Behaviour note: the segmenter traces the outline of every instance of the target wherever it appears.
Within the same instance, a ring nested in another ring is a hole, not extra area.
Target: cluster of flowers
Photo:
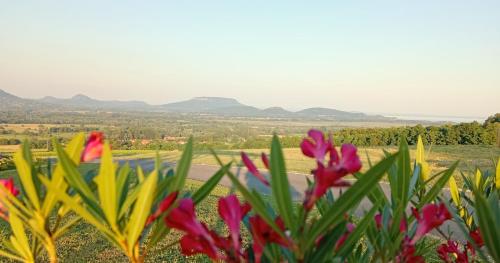
[[[249,213],[253,208],[246,202],[241,203],[235,194],[218,199],[218,214],[227,226],[228,235],[224,236],[212,230],[196,217],[194,201],[190,198],[179,198],[179,192],[172,192],[160,204],[157,210],[150,215],[146,225],[150,224],[169,211],[168,216],[164,217],[165,224],[170,228],[181,231],[185,233],[179,241],[182,253],[187,256],[198,254],[204,254],[215,260],[222,260],[226,262],[242,262],[249,261],[251,257],[254,262],[260,262],[265,246],[272,243],[293,250],[297,246],[291,238],[274,231],[259,215]],[[360,171],[362,165],[355,146],[351,144],[343,144],[338,152],[334,145],[331,137],[326,138],[322,132],[317,130],[310,130],[300,146],[304,155],[314,159],[317,167],[311,172],[314,178],[314,182],[305,193],[303,204],[304,209],[307,213],[313,208],[317,201],[323,197],[330,188],[351,186],[349,182],[344,179],[347,175]],[[424,262],[424,258],[416,253],[415,244],[426,234],[442,225],[446,221],[452,217],[444,204],[426,204],[419,211],[414,208],[413,213],[417,225],[415,233],[411,236],[408,232],[406,217],[399,222],[399,230],[404,236],[399,255],[395,258],[395,262]],[[437,250],[439,257],[446,262],[469,262],[468,253],[474,254],[475,250],[470,242],[461,251],[456,241],[449,240],[446,244],[440,245]],[[100,157],[103,149],[103,134],[98,132],[92,132],[81,156],[81,162],[88,162]],[[245,152],[241,152],[241,158],[250,173],[267,186],[271,184],[257,168]],[[253,253],[248,253],[242,244],[241,225],[246,217],[252,239],[251,246]],[[15,197],[19,194],[19,190],[14,186],[13,178],[9,178],[0,182],[9,193]],[[338,250],[349,235],[355,228],[354,224],[349,223],[345,232],[336,243],[334,248]],[[479,229],[469,233],[480,248],[483,244]],[[277,216],[274,221],[283,233],[288,233],[281,217]],[[0,217],[8,220],[8,211],[0,202]],[[382,228],[382,214],[377,214],[374,219],[378,229]],[[261,158],[265,167],[269,169],[269,160],[266,154],[262,153]],[[7,194],[1,190],[0,194]]]
[[[437,252],[440,259],[447,263],[453,263],[451,262],[462,263],[467,263],[472,262],[469,255],[475,255],[476,252],[474,246],[469,242],[464,246],[462,250],[460,250],[458,241],[448,240],[447,239],[447,243],[441,245],[437,248]],[[478,228],[470,233],[470,236],[474,241],[477,247],[480,248],[484,246],[484,242],[480,234],[479,229]]]

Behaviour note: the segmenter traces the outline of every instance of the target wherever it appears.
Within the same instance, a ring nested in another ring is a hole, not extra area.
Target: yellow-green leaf
[[[94,226],[102,233],[107,236],[112,236],[113,234],[106,226],[101,223],[103,220],[97,217],[86,209],[83,205],[79,203],[78,199],[70,196],[66,193],[58,190],[48,179],[44,177],[40,177],[40,179],[45,186],[47,187],[48,191],[53,191],[56,193],[56,197],[66,206],[68,207],[74,212],[81,217],[86,221]]]
[[[131,253],[144,228],[147,219],[150,213],[151,208],[153,204],[154,198],[153,194],[156,189],[158,178],[158,173],[155,169],[144,181],[141,185],[140,191],[139,193],[131,215],[130,220],[127,226],[127,241],[130,254]]]
[[[14,162],[16,166],[19,177],[25,193],[33,206],[38,210],[40,207],[39,197],[34,184],[32,175],[31,166],[26,161],[23,157],[22,147],[14,156]]]
[[[450,193],[453,201],[457,207],[460,207],[460,200],[458,188],[455,180],[453,176],[449,178],[449,181]]]
[[[416,160],[417,164],[420,164],[425,161],[424,147],[422,139],[420,135],[418,137],[416,153]]]
[[[2,256],[10,259],[19,261],[21,262],[26,261],[26,260],[20,257],[19,256],[9,252],[5,250],[1,250],[0,248],[0,256]]]
[[[79,133],[70,141],[65,150],[68,155],[73,162],[77,165],[80,163],[81,153],[82,152],[85,140],[85,136],[83,133]],[[61,165],[57,165],[52,175],[52,181],[53,185],[62,191],[66,189],[67,185],[64,179],[64,170]],[[42,212],[45,217],[50,213],[57,199],[55,193],[48,191],[46,196],[42,205]]]
[[[137,166],[137,172],[138,182],[141,183],[143,182],[145,177],[144,174],[143,170],[141,166]]]
[[[97,185],[99,198],[102,208],[107,220],[111,227],[115,230],[117,229],[116,223],[117,213],[117,206],[116,183],[116,179],[115,166],[113,163],[111,151],[108,141],[104,145],[102,154],[100,167],[99,172],[95,179]]]
[[[421,178],[423,181],[427,181],[429,177],[430,173],[430,169],[429,165],[425,160],[425,151],[422,139],[420,135],[418,137],[416,153],[416,163],[420,165],[421,167]]]
[[[475,186],[478,187],[480,186],[482,175],[480,170],[478,169],[476,170],[475,179]]]
[[[13,235],[11,238],[12,244],[16,247],[19,251],[21,256],[22,254],[24,258],[33,260],[33,256],[30,248],[28,239],[26,235],[22,221],[14,214],[11,213],[9,216],[9,222],[12,229]]]

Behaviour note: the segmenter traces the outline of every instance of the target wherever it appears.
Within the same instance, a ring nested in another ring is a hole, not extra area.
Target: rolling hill
[[[310,108],[295,112],[289,111],[279,107],[274,107],[263,109],[243,104],[233,98],[215,97],[196,97],[188,100],[160,105],[151,105],[145,102],[137,101],[99,100],[80,94],[74,96],[70,98],[58,98],[49,96],[39,99],[30,99],[22,98],[0,90],[0,110],[5,111],[24,111],[28,110],[47,111],[79,111],[83,110],[90,111],[118,111],[160,112],[188,114],[204,114],[220,116],[269,118],[319,119],[351,121],[349,120],[362,121],[393,121],[397,119],[377,115],[369,115],[357,112],[350,112],[327,108]]]

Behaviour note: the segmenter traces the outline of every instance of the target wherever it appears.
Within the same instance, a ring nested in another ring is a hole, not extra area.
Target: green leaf
[[[397,185],[399,196],[399,200],[406,206],[408,195],[410,182],[412,174],[411,171],[411,166],[410,155],[406,139],[402,138],[400,144],[399,150],[398,167],[399,172],[398,177],[398,185]]]
[[[314,254],[306,256],[306,262],[323,262],[326,258],[331,258],[334,251],[334,247],[337,241],[343,233],[342,231],[345,230],[346,224],[345,222],[338,224],[333,230],[331,230],[323,236],[322,240],[319,245],[314,252]]]
[[[380,184],[376,184],[369,194],[367,196],[372,203],[373,204],[380,203],[381,205],[382,206],[388,203],[389,202]],[[360,179],[362,175],[361,173],[357,173],[353,175],[356,179]]]
[[[192,198],[194,203],[197,204],[203,200],[206,196],[208,196],[213,189],[220,181],[229,169],[231,167],[232,163],[230,163],[222,167],[207,181],[193,194]]]
[[[113,229],[117,232],[116,218],[117,220],[117,197],[116,188],[117,190],[115,164],[113,163],[111,151],[109,144],[106,142],[103,147],[103,150],[101,158],[99,173],[94,179],[97,185],[97,190],[99,197],[101,207],[108,222]]]
[[[397,179],[396,183],[397,193],[395,210],[394,212],[393,217],[394,222],[400,222],[404,216],[405,210],[408,206],[410,187],[410,183],[412,175],[411,167],[410,154],[408,146],[406,140],[403,136],[400,141],[398,161],[397,164]],[[399,226],[395,223],[391,228],[393,236],[399,234]]]
[[[153,203],[154,197],[153,193],[155,192],[158,180],[158,171],[154,170],[144,181],[140,188],[140,192],[139,193],[127,227],[127,241],[129,249],[129,253],[132,253],[135,245],[137,242],[144,228],[147,219],[150,213]]]
[[[276,202],[278,211],[282,218],[286,226],[295,234],[298,226],[296,222],[295,215],[293,208],[293,205],[289,187],[290,187],[287,175],[282,149],[277,135],[274,135],[272,141],[270,161],[271,184],[272,192],[273,197]]]
[[[396,153],[384,159],[370,169],[342,195],[337,200],[321,218],[312,227],[307,236],[305,245],[306,250],[311,247],[319,236],[326,232],[331,228],[334,227],[343,220],[343,215],[353,208],[367,195],[368,195],[378,182],[392,165],[400,153]]]
[[[434,200],[438,195],[449,180],[458,165],[458,161],[457,161],[448,169],[443,172],[443,174],[429,190],[419,202],[417,205],[417,209],[421,209],[420,208]]]
[[[273,218],[268,213],[266,205],[262,201],[262,199],[255,196],[244,186],[240,183],[238,179],[231,171],[227,171],[227,175],[230,179],[236,188],[242,195],[247,202],[251,204],[252,208],[271,228],[282,236],[284,237],[284,233],[282,233],[281,229],[276,225]]]
[[[500,221],[498,216],[500,215],[500,209],[499,205],[498,196],[495,194],[496,200],[492,199],[492,202],[488,202],[484,196],[482,192],[475,188],[474,187],[475,203],[475,207],[478,221],[482,236],[489,253],[495,262],[500,262],[500,229],[499,225]]]
[[[172,181],[171,191],[169,192],[179,191],[183,188],[190,168],[193,154],[193,139],[189,137],[188,143],[187,143],[180,160],[177,165],[176,169],[175,178],[173,182]]]
[[[121,167],[119,173],[118,171],[118,176],[116,184],[116,190],[118,203],[118,207],[121,207],[127,196],[129,187],[129,182],[131,170],[128,162],[123,166]]]
[[[337,255],[342,256],[342,257],[347,256],[348,253],[352,251],[352,248],[363,236],[368,227],[374,222],[374,217],[379,207],[379,204],[375,204],[368,213],[364,215],[361,221],[356,227],[348,236],[343,244],[337,252]]]

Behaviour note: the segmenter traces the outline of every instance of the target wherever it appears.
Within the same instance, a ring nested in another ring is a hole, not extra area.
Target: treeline
[[[411,127],[383,128],[346,129],[335,132],[335,141],[338,143],[352,143],[359,146],[380,146],[397,145],[400,137],[405,137],[410,145],[415,145],[420,134],[425,144],[440,145],[493,145],[497,143],[497,134],[498,124],[494,124],[482,125],[476,122],[471,123],[465,123],[454,125],[433,126],[425,127],[419,125]]]
[[[494,145],[498,144],[498,134],[500,131],[500,113],[489,118],[482,124],[477,122],[456,124],[454,125],[430,126],[425,127],[421,125],[402,127],[380,128],[347,128],[339,130],[325,130],[333,134],[334,141],[338,145],[345,143],[352,143],[358,146],[390,146],[397,145],[401,137],[405,137],[410,145],[415,145],[420,134],[425,144],[440,145]],[[223,139],[211,137],[195,137],[195,148],[200,149],[207,149],[211,148],[220,149],[259,149],[269,147],[271,140],[271,136],[256,135],[245,137],[233,137],[229,135]],[[174,142],[168,142],[161,140],[153,140],[149,143],[144,145],[138,142],[133,143],[129,140],[115,138],[110,138],[112,144],[117,149],[140,149],[163,150],[171,150],[182,149],[184,145]],[[286,148],[292,148],[299,147],[304,135],[283,135],[281,139],[282,146]]]
[[[498,113],[495,118],[489,118],[483,125],[477,122],[456,124],[457,125],[430,126],[426,127],[419,125],[408,127],[376,128],[350,128],[333,131],[331,131],[336,145],[344,143],[351,143],[360,146],[388,146],[397,145],[401,137],[405,137],[410,145],[415,145],[420,134],[425,144],[440,145],[497,145],[500,147],[499,143],[500,123],[500,116]],[[248,139],[240,145],[234,148],[253,149],[268,147],[271,138],[255,137]],[[289,148],[299,147],[302,140],[303,136],[284,136],[281,140],[283,146]]]

